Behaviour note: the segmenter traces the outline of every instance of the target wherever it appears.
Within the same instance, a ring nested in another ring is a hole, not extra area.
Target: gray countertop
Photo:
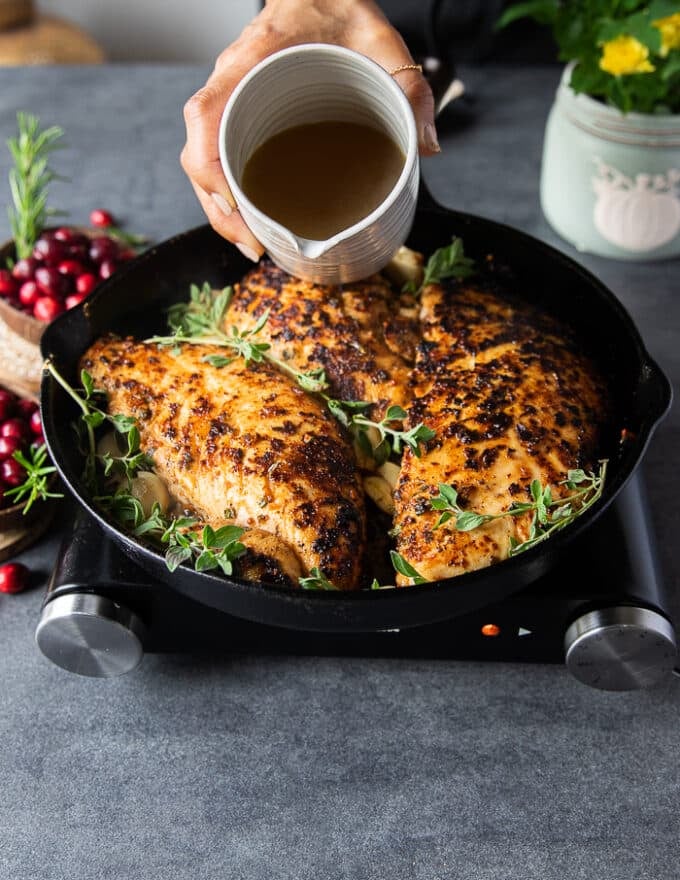
[[[648,692],[613,694],[586,689],[558,666],[433,661],[236,656],[148,655],[135,673],[117,680],[91,680],[64,673],[41,657],[32,638],[57,540],[52,536],[20,557],[35,570],[35,588],[17,597],[0,596],[0,878],[4,880],[218,878],[485,880],[676,880],[680,871],[678,756],[680,749],[680,682],[672,677]],[[0,70],[0,135],[13,133],[16,109],[27,109],[66,129],[68,146],[54,161],[69,182],[54,184],[53,203],[69,211],[69,222],[85,223],[90,209],[101,206],[158,240],[204,221],[177,160],[183,142],[182,103],[205,80],[206,70],[190,67],[109,66],[93,69]],[[556,68],[464,70],[469,90],[477,97],[475,122],[442,136],[443,154],[425,163],[425,178],[443,204],[512,223],[574,255],[612,287],[632,313],[651,352],[671,377],[677,394],[680,377],[680,263],[623,264],[577,254],[550,231],[539,210],[538,187],[542,129],[558,77]],[[678,447],[680,416],[676,405],[651,444],[644,464],[665,576],[675,589],[680,583]],[[0,190],[7,173],[8,155],[0,152]],[[0,241],[9,235],[4,212],[0,212]]]

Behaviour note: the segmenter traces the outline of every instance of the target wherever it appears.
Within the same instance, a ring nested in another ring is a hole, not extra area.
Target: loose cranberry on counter
[[[6,421],[13,413],[17,404],[17,398],[13,393],[3,388],[0,388],[0,422]]]
[[[17,297],[18,289],[17,282],[10,271],[5,269],[0,269],[0,296],[11,298]]]
[[[98,283],[98,279],[93,273],[86,273],[77,277],[75,282],[76,290],[78,294],[88,295],[95,288]]]
[[[8,594],[15,594],[21,592],[28,586],[30,573],[28,568],[20,563],[10,563],[0,566],[0,592]]]
[[[0,478],[8,485],[12,487],[21,485],[26,480],[26,472],[21,464],[13,458],[4,459],[0,464]]]
[[[31,412],[29,419],[29,425],[32,432],[37,435],[42,434],[42,423],[40,411],[39,411],[38,407]]]
[[[64,311],[64,307],[60,301],[50,296],[44,296],[38,298],[33,308],[33,316],[39,320],[46,322],[50,322]]]
[[[0,436],[0,462],[12,458],[14,452],[21,450],[23,445],[23,440],[17,437],[9,436]]]
[[[19,290],[19,300],[22,305],[31,307],[35,305],[35,303],[40,295],[40,291],[36,282],[32,280],[26,280],[21,286]]]
[[[95,209],[90,214],[90,222],[93,227],[106,228],[112,226],[114,223],[114,219],[111,213],[102,209]]]
[[[30,419],[35,411],[39,410],[38,404],[31,400],[22,398],[18,400],[16,405],[19,412],[23,418],[30,421]]]

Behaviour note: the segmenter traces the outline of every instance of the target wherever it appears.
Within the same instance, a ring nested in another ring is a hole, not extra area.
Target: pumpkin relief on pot
[[[673,168],[662,174],[638,173],[633,180],[614,167],[596,159],[597,175],[591,179],[596,196],[593,217],[595,227],[607,241],[627,251],[638,252],[652,251],[672,241],[680,231],[680,170]]]

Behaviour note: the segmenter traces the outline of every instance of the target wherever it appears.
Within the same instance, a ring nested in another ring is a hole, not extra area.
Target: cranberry
[[[87,298],[87,293],[75,293],[67,296],[64,303],[66,309],[69,310],[79,305]]]
[[[35,281],[31,280],[26,280],[21,286],[19,290],[19,300],[23,306],[33,306],[40,295],[40,291]]]
[[[118,257],[119,261],[128,261],[135,258],[138,254],[132,249],[127,249],[120,252]]]
[[[107,259],[103,260],[100,266],[99,273],[101,279],[106,279],[110,277],[116,271],[117,267],[116,261],[111,260]]]
[[[30,572],[28,568],[20,563],[10,563],[0,566],[0,592],[8,594],[15,594],[24,590],[28,585]]]
[[[67,258],[78,261],[84,264],[89,261],[89,239],[84,242],[68,245]]]
[[[19,281],[23,281],[32,279],[38,262],[30,256],[29,258],[22,258],[16,262],[12,271],[13,277]]]
[[[23,419],[16,417],[5,420],[0,426],[0,437],[14,437],[24,441],[27,437],[27,428],[25,420]]]
[[[64,291],[64,279],[55,267],[48,267],[42,266],[37,269],[35,273],[35,280],[41,292],[47,296],[60,296]]]
[[[12,458],[14,452],[21,450],[23,444],[23,440],[17,437],[11,436],[0,436],[0,461],[4,461]]]
[[[13,458],[7,458],[0,463],[0,476],[6,484],[13,487],[18,486],[24,482],[26,478],[26,473],[22,465]]]
[[[18,290],[17,282],[9,270],[4,269],[0,269],[0,296],[11,298],[16,297]]]
[[[34,412],[38,410],[38,404],[31,400],[27,399],[20,399],[17,403],[17,408],[24,419],[29,420]]]
[[[15,395],[3,388],[0,388],[0,422],[3,422],[11,416],[15,408],[17,401]]]
[[[77,276],[84,273],[84,268],[81,262],[71,259],[67,259],[60,262],[57,267],[59,273],[63,275],[73,275]]]
[[[102,209],[96,209],[91,212],[89,217],[91,225],[96,227],[105,228],[112,226],[114,223],[114,219],[111,213]]]
[[[46,322],[51,321],[64,311],[64,307],[60,301],[50,296],[38,297],[33,309],[33,314],[36,319]]]
[[[36,242],[33,252],[33,257],[37,260],[44,262],[49,266],[57,263],[66,257],[67,251],[63,242],[61,242],[54,238],[49,238],[44,235]]]
[[[93,273],[86,273],[76,277],[76,284],[75,284],[77,293],[87,295],[95,288],[98,283],[98,279]]]
[[[42,434],[42,424],[40,412],[37,408],[30,414],[29,423],[31,431],[35,434]]]
[[[31,445],[35,447],[39,447],[45,444],[45,439],[43,433],[38,433],[40,434],[35,434],[33,441]]]
[[[118,255],[119,249],[117,243],[110,238],[101,236],[92,239],[89,251],[89,256],[92,261],[96,263],[100,263],[105,260],[114,260]]]

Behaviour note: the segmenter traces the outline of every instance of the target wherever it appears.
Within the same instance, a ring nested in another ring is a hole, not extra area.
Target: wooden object
[[[51,16],[36,14],[32,19],[22,24],[4,29],[0,19],[0,66],[14,66],[48,64],[99,64],[105,60],[105,55],[101,46],[91,37],[80,28],[72,24]]]
[[[9,28],[28,24],[34,18],[34,5],[32,0],[0,0],[0,31]]]

